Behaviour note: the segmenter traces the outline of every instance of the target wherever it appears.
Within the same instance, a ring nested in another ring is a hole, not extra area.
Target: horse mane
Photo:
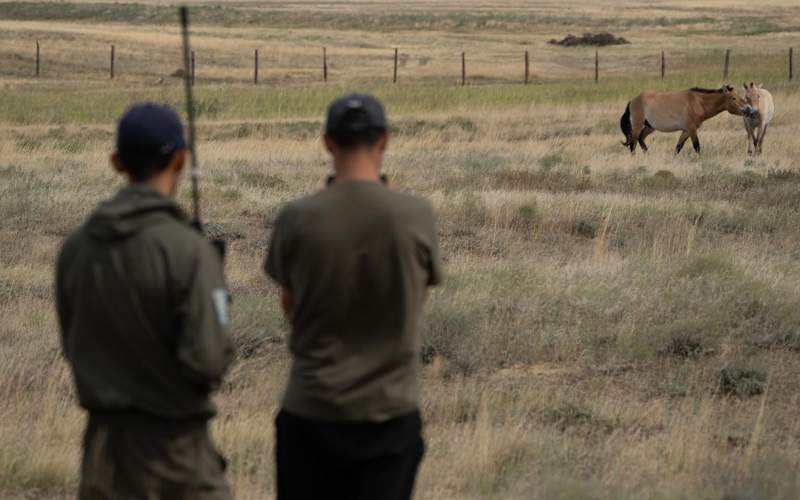
[[[708,94],[717,93],[722,93],[723,89],[722,88],[718,89],[712,89],[696,87],[694,87],[689,90],[691,91]]]
[[[691,91],[707,94],[724,93],[725,90],[731,91],[734,89],[727,85],[726,85],[718,89],[711,89],[698,87],[694,87],[689,90]]]

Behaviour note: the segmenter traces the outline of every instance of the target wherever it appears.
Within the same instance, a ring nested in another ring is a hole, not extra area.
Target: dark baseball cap
[[[375,97],[369,95],[355,93],[339,97],[331,103],[328,110],[325,130],[325,134],[333,137],[344,135],[356,134],[371,130],[384,131],[388,129],[388,123],[383,106]]]
[[[118,124],[117,143],[117,150],[123,162],[129,168],[150,165],[159,165],[171,159],[176,152],[186,147],[183,127],[178,114],[169,107],[151,103],[135,104],[127,110]]]

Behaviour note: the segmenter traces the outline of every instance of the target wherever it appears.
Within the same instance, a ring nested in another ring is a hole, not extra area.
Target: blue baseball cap
[[[159,165],[169,161],[177,151],[186,148],[183,126],[177,113],[168,107],[152,103],[135,104],[127,110],[119,122],[116,141],[117,151],[123,163],[130,167],[134,165]]]
[[[376,98],[370,95],[354,93],[340,97],[333,101],[328,110],[325,131],[327,135],[335,136],[342,133],[356,133],[368,130],[388,130],[388,123],[383,106]]]

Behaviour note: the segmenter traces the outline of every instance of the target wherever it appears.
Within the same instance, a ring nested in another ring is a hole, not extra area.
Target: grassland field
[[[560,1],[348,1],[192,1],[198,59],[197,104],[204,207],[210,230],[229,240],[227,271],[233,295],[237,361],[217,399],[221,410],[212,430],[226,457],[237,498],[260,499],[274,496],[272,420],[288,368],[287,331],[275,289],[260,272],[275,215],[284,202],[320,188],[329,168],[319,137],[326,104],[350,89],[373,92],[385,101],[394,128],[385,168],[401,189],[427,196],[437,209],[447,278],[432,294],[423,321],[423,403],[428,451],[418,480],[418,499],[793,499],[800,498],[800,391],[800,160],[798,83],[787,79],[788,47],[800,47],[800,5],[786,0]],[[84,416],[76,404],[69,373],[61,357],[52,299],[53,261],[61,240],[122,183],[108,165],[116,118],[133,101],[154,100],[183,108],[180,80],[171,76],[181,64],[175,8],[162,2],[0,2],[0,318],[0,498],[51,499],[74,496]],[[775,93],[777,111],[761,156],[748,158],[742,119],[725,114],[708,122],[699,133],[704,153],[673,155],[676,135],[653,134],[649,154],[632,156],[620,144],[619,119],[627,101],[641,90],[721,86],[723,53],[731,48],[730,84],[756,80]],[[601,79],[593,83],[594,49],[552,47],[547,40],[585,31],[612,31],[633,43],[600,49]],[[117,78],[108,80],[108,48],[113,42],[118,53]],[[261,52],[262,82],[252,85],[252,50]],[[35,40],[42,44],[42,76],[32,79]],[[532,84],[522,85],[522,53],[530,50]],[[394,46],[402,53],[398,85],[390,82]],[[321,83],[321,46],[328,47],[330,83]],[[469,85],[459,86],[461,51],[467,52]],[[667,78],[659,79],[660,50],[667,53]],[[188,184],[178,198],[188,201]]]

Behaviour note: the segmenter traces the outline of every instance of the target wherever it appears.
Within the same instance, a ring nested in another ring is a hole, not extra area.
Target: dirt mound
[[[596,34],[586,33],[579,37],[571,34],[560,40],[553,39],[549,41],[550,44],[568,47],[577,46],[604,46],[629,44],[629,41],[622,37],[617,37],[611,33],[600,33]]]

